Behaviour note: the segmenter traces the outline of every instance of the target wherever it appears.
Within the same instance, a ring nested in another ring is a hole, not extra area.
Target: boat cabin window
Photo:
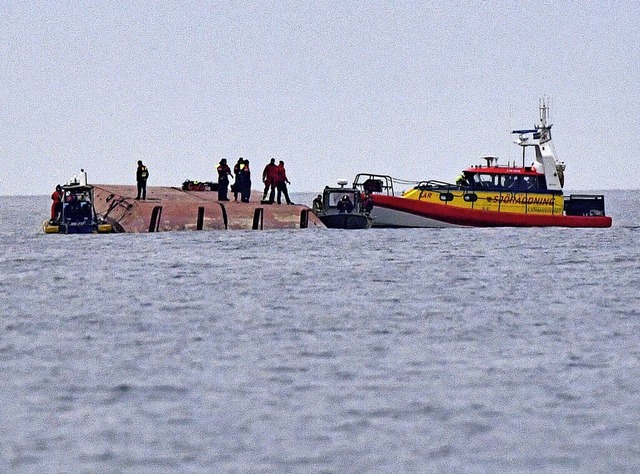
[[[547,189],[545,179],[543,175],[525,175],[503,174],[475,173],[466,179],[477,189],[500,190],[526,192],[539,191]]]
[[[352,204],[355,204],[356,200],[355,192],[331,192],[328,197],[327,203],[329,207],[337,207],[339,202],[343,199],[344,196],[347,196]]]
[[[71,193],[67,201],[63,205],[64,222],[76,222],[91,221],[93,216],[92,206],[88,195],[81,193],[75,194]]]
[[[65,193],[65,201],[68,202],[77,201],[90,202],[91,200],[90,191],[71,191],[67,190]]]
[[[494,187],[494,183],[493,181],[495,177],[494,175],[486,174],[478,174],[473,174],[473,184],[478,188],[485,188],[489,189]]]

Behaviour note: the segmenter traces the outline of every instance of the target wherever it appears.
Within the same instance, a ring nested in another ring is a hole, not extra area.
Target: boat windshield
[[[535,175],[531,174],[525,175],[500,174],[480,173],[469,173],[467,179],[473,187],[477,189],[498,190],[521,191],[543,191],[547,189],[544,175]]]
[[[352,191],[336,191],[332,192],[329,192],[327,201],[328,207],[337,207],[339,202],[344,199],[345,196],[347,196],[351,203],[355,205],[356,199],[356,193]]]
[[[72,187],[68,188],[63,188],[65,192],[63,207],[63,221],[67,223],[90,222],[93,220],[94,214],[92,200],[91,189],[84,187]]]

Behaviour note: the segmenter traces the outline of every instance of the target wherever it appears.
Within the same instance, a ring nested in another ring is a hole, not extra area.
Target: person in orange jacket
[[[63,192],[61,187],[62,186],[58,184],[55,189],[51,196],[52,201],[51,210],[51,223],[57,222],[60,216],[62,210],[62,206]]]

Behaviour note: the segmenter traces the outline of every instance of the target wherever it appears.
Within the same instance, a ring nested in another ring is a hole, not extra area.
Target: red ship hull
[[[204,191],[187,191],[171,187],[147,187],[147,200],[135,200],[136,186],[95,184],[95,207],[97,214],[112,225],[116,232],[149,232],[191,230],[262,229],[324,228],[324,224],[304,205],[293,205],[261,204],[262,193],[253,191],[250,203],[230,201],[218,202],[216,192]]]
[[[417,200],[379,194],[372,194],[371,199],[374,206],[374,226],[393,227],[403,227],[401,215],[407,215],[420,217],[432,223],[423,227],[438,227],[437,223],[442,223],[442,226],[506,227],[571,227],[594,228],[607,228],[612,226],[612,217],[604,216],[584,216],[550,215],[488,211],[462,208],[444,204],[436,204]],[[375,216],[376,207],[389,211],[397,211],[399,216],[397,222],[375,222]]]

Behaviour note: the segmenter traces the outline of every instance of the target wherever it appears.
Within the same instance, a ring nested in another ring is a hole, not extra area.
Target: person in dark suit
[[[142,161],[139,160],[136,174],[137,188],[137,196],[135,199],[139,200],[140,199],[146,200],[146,187],[147,181],[149,174],[148,167],[144,166]]]

